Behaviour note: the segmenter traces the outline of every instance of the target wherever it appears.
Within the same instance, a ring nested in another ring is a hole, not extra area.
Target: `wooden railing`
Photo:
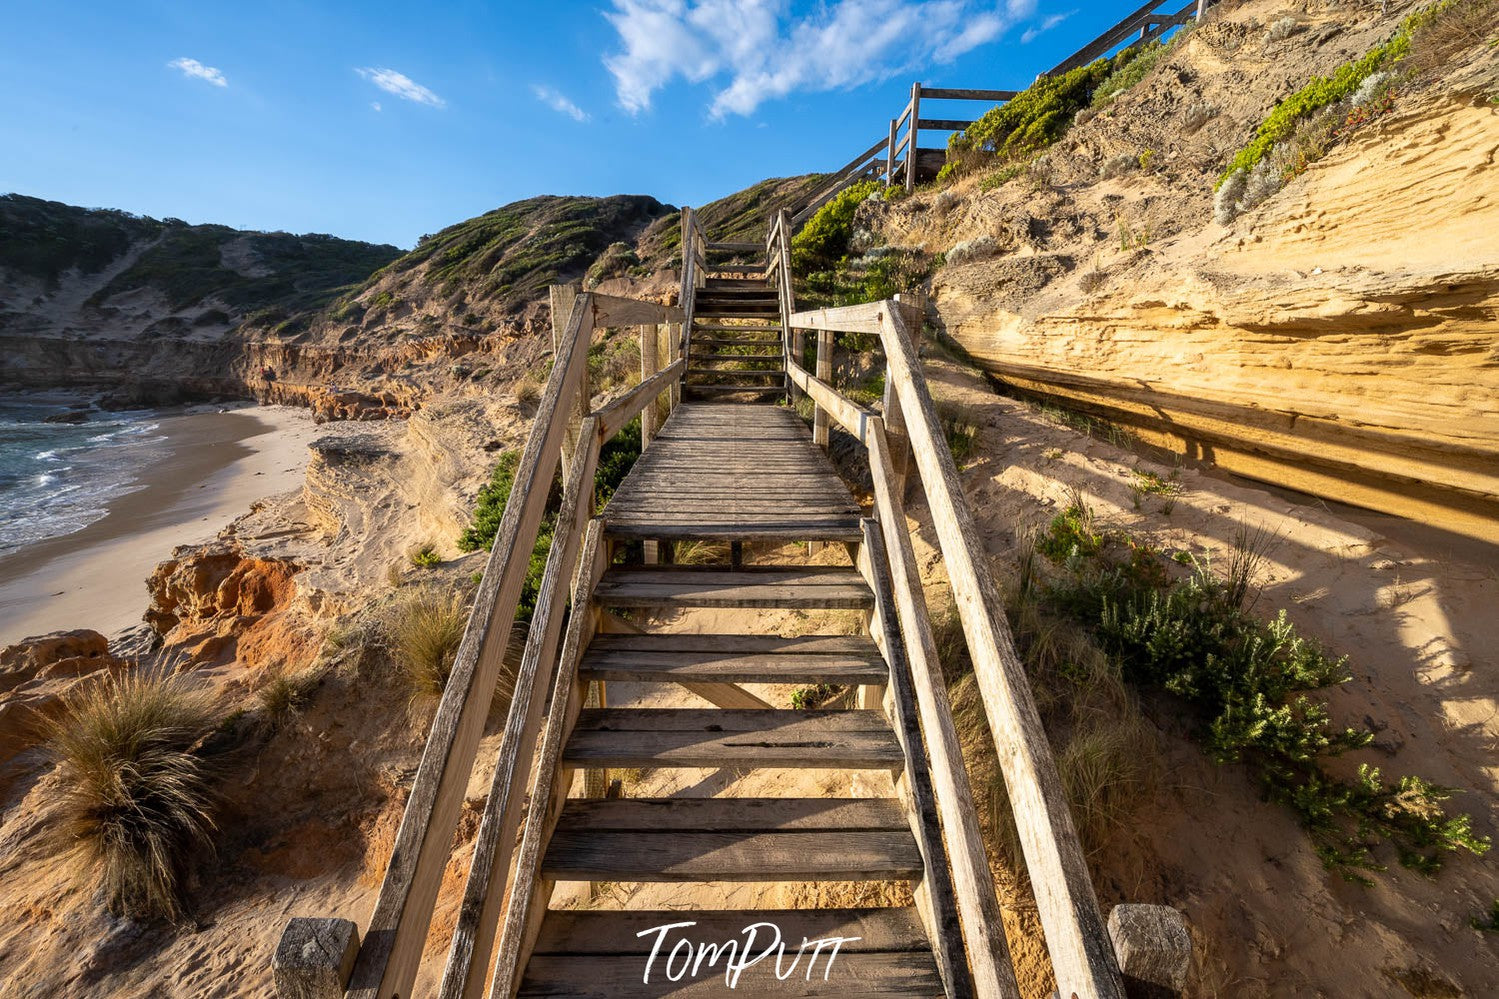
[[[601,447],[639,413],[648,439],[659,424],[658,399],[673,406],[685,367],[679,330],[685,314],[680,309],[606,295],[554,293],[552,301],[570,303],[553,316],[555,361],[515,473],[514,483],[413,783],[379,895],[347,983],[347,996],[365,999],[409,997],[432,926],[432,916],[465,793],[474,770],[479,743],[493,699],[531,555],[559,464],[565,465],[562,502],[500,742],[440,992],[445,999],[479,996],[483,988],[506,895],[504,891],[544,708],[550,692],[569,591],[589,574],[577,568],[593,558],[584,530],[595,511],[593,482]],[[592,409],[587,374],[588,349],[594,329],[639,325],[642,344],[642,382]],[[684,245],[684,261],[692,258],[691,247]],[[667,364],[654,370],[663,352]]]
[[[1014,817],[1060,994],[1084,998],[1124,996],[1120,973],[1072,821],[1065,793],[1020,659],[1016,651],[983,544],[970,512],[918,358],[919,313],[897,300],[795,314],[788,319],[792,329],[818,331],[818,374],[788,356],[788,376],[817,408],[868,448],[875,498],[875,513],[888,560],[897,611],[930,760],[937,807],[946,838],[967,954],[979,996],[1017,995],[999,912],[936,647],[903,506],[906,476],[911,465],[918,471],[950,582]],[[835,339],[839,333],[874,334],[881,340],[887,367],[882,412],[872,412],[840,394],[827,378]]]
[[[934,177],[946,161],[946,145],[940,148],[921,148],[919,141],[921,131],[959,132],[973,124],[976,119],[922,117],[922,101],[943,100],[979,101],[995,107],[1016,97],[1016,90],[926,87],[918,82],[912,84],[910,99],[898,116],[890,121],[887,135],[831,175],[829,180],[791,220],[797,227],[835,196],[857,181],[882,178],[887,188],[901,184],[909,194],[920,180]],[[1040,77],[1056,76],[1106,55],[1159,39],[1174,28],[1200,17],[1217,0],[1192,0],[1173,14],[1158,10],[1174,0],[1152,0],[1136,10]]]

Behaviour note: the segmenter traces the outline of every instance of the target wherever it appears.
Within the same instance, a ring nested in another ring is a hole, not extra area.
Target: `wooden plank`
[[[890,123],[886,151],[885,185],[887,189],[894,184],[896,165],[898,121],[893,118]]]
[[[908,131],[908,152],[906,157],[905,188],[908,194],[914,191],[916,181],[917,159],[916,151],[919,143],[920,106],[922,95],[922,85],[918,82],[913,82],[909,105],[911,126]]]
[[[542,874],[557,881],[704,882],[846,881],[902,879],[919,875],[922,861],[908,828],[897,831],[742,832],[575,832],[560,825],[547,848]]]
[[[681,308],[663,305],[656,303],[593,292],[591,293],[596,311],[595,326],[599,328],[633,326],[666,322],[678,322],[683,320],[684,314]]]
[[[557,827],[572,832],[755,832],[870,831],[909,832],[908,818],[899,803],[891,798],[672,798],[597,800],[573,799],[567,803]]]
[[[561,449],[566,414],[582,384],[593,313],[591,296],[584,294],[574,304],[562,346],[533,421],[489,559],[448,682],[440,700],[395,839],[390,859],[348,988],[350,999],[387,999],[410,994],[478,746],[491,705],[530,558]]]
[[[978,860],[984,864],[976,873],[963,866],[966,875],[979,877],[977,883],[967,878],[958,886],[947,865],[951,855],[944,847],[935,787],[936,771],[956,763],[957,773],[943,773],[943,785],[966,783],[962,757],[940,763],[926,749],[906,643],[894,598],[890,564],[879,524],[866,519],[864,546],[886,652],[891,667],[889,696],[895,733],[906,755],[907,765],[904,775],[911,800],[913,832],[925,863],[930,922],[927,929],[949,996],[972,995],[1002,999],[1019,999],[1020,993],[1005,944],[1002,917],[985,926],[979,894],[994,895],[993,882],[978,839]],[[964,926],[973,931],[972,963],[965,961]],[[958,898],[962,895],[974,915],[965,923],[960,919]],[[972,799],[968,797],[968,824],[976,821]],[[997,901],[987,916],[1000,917]],[[941,817],[950,820],[954,809],[950,808]],[[941,738],[941,724],[931,738]],[[950,712],[945,721],[951,728]]]
[[[758,709],[769,708],[774,706],[724,678],[695,679],[691,676],[672,680],[696,695],[720,708],[731,709]],[[651,638],[641,628],[625,619],[610,614],[611,622],[619,626],[619,630],[646,639]],[[611,677],[593,671],[592,676],[600,680],[601,685]]]
[[[816,372],[817,380],[826,385],[831,383],[833,364],[834,336],[830,330],[819,330],[817,340]],[[829,447],[829,412],[819,404],[814,411],[813,442],[825,450]],[[814,403],[818,401],[815,395]]]
[[[811,375],[803,368],[793,363],[787,367],[787,373],[793,382],[814,401],[820,412],[828,413],[846,430],[862,442],[866,432],[867,421],[873,414],[844,397],[829,384]]]
[[[922,96],[927,99],[977,100],[991,102],[1004,102],[1013,99],[1018,91],[1009,90],[974,89],[958,88],[939,88],[923,87]]]
[[[899,310],[888,306],[883,313],[883,332],[890,382],[896,386],[940,546],[948,571],[989,724],[1003,770],[1052,963],[1060,988],[1084,998],[1123,999],[1123,986],[1051,750],[1037,712],[1025,669],[1017,654],[984,544],[967,506],[958,472],[946,442],[916,351]]]
[[[592,512],[592,495],[583,484],[593,482],[599,454],[596,423],[593,417],[583,423],[580,448],[574,455],[554,536],[537,593],[534,613],[522,661],[515,678],[512,700],[496,754],[496,764],[477,836],[439,999],[477,999],[486,978],[493,939],[501,915],[502,887],[521,820],[522,794],[541,727],[545,696],[551,686],[546,672],[553,667],[562,629],[564,596],[573,577],[580,543]]]
[[[582,654],[598,624],[598,612],[588,604],[591,588],[602,574],[605,554],[602,542],[602,523],[596,519],[589,523],[580,555],[580,571],[572,587],[572,613],[552,688],[547,718],[531,783],[527,817],[507,898],[504,922],[497,947],[493,978],[496,994],[510,995],[544,918],[549,887],[541,880],[541,860],[546,843],[563,808],[573,772],[561,768],[561,752],[581,707],[585,686],[577,682],[576,670]]]
[[[759,243],[753,242],[710,241],[705,244],[706,251],[713,252],[744,253],[763,252],[763,248]]]
[[[549,913],[535,947],[536,955],[566,955],[578,957],[618,955],[648,955],[654,947],[656,934],[650,931],[662,925],[690,920],[694,923],[693,937],[706,941],[720,941],[742,936],[745,927],[757,922],[772,922],[792,941],[840,936],[851,939],[840,948],[840,954],[883,952],[929,953],[929,945],[921,922],[911,906],[842,909],[716,910],[648,910],[602,911],[561,910]]]
[[[883,317],[888,310],[887,303],[877,302],[831,309],[817,309],[795,313],[790,318],[790,324],[793,328],[828,329],[838,332],[868,333],[878,336],[883,335],[884,329]]]
[[[1056,76],[1092,62],[1123,42],[1138,29],[1143,19],[1161,6],[1165,0],[1147,0],[1149,1],[1125,17],[1043,75]]]
[[[677,982],[666,979],[662,959],[655,962],[649,982],[644,981],[645,961],[641,956],[601,956],[581,963],[570,957],[538,957],[533,960],[518,995],[522,999],[657,999],[668,996],[674,999],[705,999],[709,997],[793,995],[810,999],[885,999],[941,996],[943,987],[929,956],[910,952],[847,953],[840,950],[828,969],[825,949],[813,969],[805,960],[801,969],[788,970],[789,982],[776,979],[773,959],[750,967],[739,980],[734,991],[727,990],[723,965]],[[788,969],[797,952],[797,943],[791,942],[784,962]],[[702,942],[722,943],[730,937],[717,937]],[[678,913],[675,922],[683,922],[690,913]]]
[[[973,124],[974,120],[942,119],[920,119],[918,123],[919,128],[925,130],[952,131],[960,131]]]
[[[801,656],[689,652],[681,653],[652,652],[591,654],[584,664],[584,674],[596,678],[642,682],[793,683],[827,683],[845,685],[883,682],[885,666],[880,660],[833,655]]]
[[[595,590],[595,598],[603,605],[617,607],[673,606],[678,607],[756,607],[821,608],[866,608],[872,605],[872,595],[856,572],[846,569],[795,569],[747,570],[730,571],[686,569],[613,569],[606,573]]]
[[[614,709],[584,710],[564,752],[564,759],[574,765],[824,769],[886,769],[899,767],[904,757],[882,714],[876,711],[801,711],[770,709]]]
[[[590,647],[590,653],[716,653],[793,656],[830,655],[879,661],[880,654],[874,643],[865,635],[809,634],[789,636],[750,634],[642,633],[632,634],[612,634],[598,636]]]
[[[678,359],[660,371],[650,379],[626,391],[593,413],[601,439],[607,440],[616,434],[649,404],[681,378],[686,370],[686,360]]]
[[[612,539],[690,541],[696,540],[797,543],[812,540],[835,542],[853,542],[858,540],[859,534],[857,515],[834,520],[804,521],[779,520],[763,523],[725,523],[672,521],[659,524],[611,524],[608,533]],[[658,606],[649,602],[637,606]],[[787,606],[777,602],[768,606]],[[824,609],[831,605],[819,604]]]

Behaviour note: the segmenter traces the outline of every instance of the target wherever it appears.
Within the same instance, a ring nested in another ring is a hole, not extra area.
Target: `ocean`
[[[46,417],[69,412],[69,401],[34,398],[0,399],[0,557],[35,542],[76,532],[106,515],[109,500],[144,487],[137,475],[159,452],[167,437],[160,430],[157,414],[147,411],[109,413],[89,412],[86,423],[46,423]]]

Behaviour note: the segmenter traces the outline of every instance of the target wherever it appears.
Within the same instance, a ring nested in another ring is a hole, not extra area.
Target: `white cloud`
[[[1028,44],[1041,34],[1057,26],[1077,12],[1075,10],[1064,13],[1051,15],[1046,18],[1038,25],[1030,27],[1022,35],[1020,41],[1024,44]]]
[[[228,87],[227,80],[223,73],[215,67],[207,66],[195,59],[182,57],[167,63],[168,67],[178,69],[187,77],[199,79],[218,87]]]
[[[400,72],[387,68],[359,68],[355,71],[386,92],[406,100],[439,108],[445,107],[446,103],[443,99],[426,87],[419,84]]]
[[[847,88],[954,59],[998,37],[1012,25],[1033,15],[1037,0],[827,0],[805,15],[792,15],[790,0],[612,0],[613,8],[603,14],[619,35],[621,49],[604,60],[614,78],[618,103],[632,114],[649,108],[653,95],[678,76],[690,83],[714,82],[710,111],[715,118],[751,114],[762,102],[798,92]]]
[[[544,104],[558,112],[567,115],[576,121],[583,122],[589,120],[589,115],[576,104],[554,88],[549,86],[537,84],[532,86],[532,91],[535,97]]]
[[[379,112],[383,111],[381,103],[377,101],[371,103],[371,107],[374,111]]]

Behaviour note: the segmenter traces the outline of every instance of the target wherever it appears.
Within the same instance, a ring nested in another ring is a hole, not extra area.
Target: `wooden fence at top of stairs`
[[[1104,924],[1044,731],[919,361],[920,313],[901,301],[796,313],[789,272],[789,219],[781,212],[764,245],[710,243],[684,210],[681,307],[555,290],[555,357],[450,677],[436,712],[374,908],[362,931],[345,918],[296,918],[289,923],[274,960],[279,994],[303,999],[411,997],[425,953],[439,947],[433,916],[550,486],[560,466],[565,488],[495,763],[437,993],[444,999],[521,996],[781,995],[1010,997],[1019,995],[903,505],[908,473],[916,472],[946,565],[1061,995],[1088,998],[1125,996],[1115,944]],[[579,910],[551,906],[557,881],[668,882],[751,882],[898,880],[911,885],[912,906],[823,909]],[[609,767],[883,770],[894,794],[852,798],[620,797],[607,791]],[[754,324],[746,340],[776,340],[778,393],[809,396],[816,409],[812,432],[757,381],[689,377],[699,354],[739,321]],[[795,609],[807,623],[803,634],[661,632],[627,620],[639,611],[729,607]],[[641,383],[595,404],[587,384],[587,349],[597,327],[640,326]],[[879,409],[860,407],[831,386],[832,353],[846,332],[879,339],[888,370]],[[775,926],[788,942],[837,940],[824,962],[782,979],[780,963],[757,963],[723,945],[750,926]],[[644,452],[611,500],[599,510],[592,491],[601,446],[639,414]],[[824,453],[833,422],[866,447],[874,488],[873,511],[862,511]],[[743,684],[842,684],[858,692],[851,709],[778,710]],[[847,546],[852,565],[743,565],[743,544],[806,541]],[[610,707],[607,683],[680,684],[712,708]],[[653,550],[704,539],[733,545],[727,566],[658,566]],[[659,950],[674,926],[714,947],[688,952],[712,971],[689,975]],[[758,283],[748,316],[725,315],[715,279]],[[819,631],[817,616],[828,609],[859,612],[860,634]],[[718,268],[709,256],[764,251],[765,264]],[[646,565],[616,564],[623,544],[646,541]],[[818,337],[815,371],[804,368],[805,330]]]
[[[976,118],[923,117],[923,101],[964,101],[995,107],[1015,98],[1017,90],[930,87],[914,82],[906,106],[889,123],[888,134],[878,138],[872,146],[829,175],[829,181],[792,215],[792,225],[799,226],[831,199],[852,184],[865,180],[883,181],[885,187],[901,186],[910,194],[918,183],[934,180],[947,161],[946,139],[941,147],[920,147],[922,131],[944,133],[949,137],[975,123]],[[1101,57],[1161,39],[1171,31],[1201,17],[1218,0],[1189,0],[1176,10],[1176,0],[1149,0],[1039,77],[1058,76]]]

